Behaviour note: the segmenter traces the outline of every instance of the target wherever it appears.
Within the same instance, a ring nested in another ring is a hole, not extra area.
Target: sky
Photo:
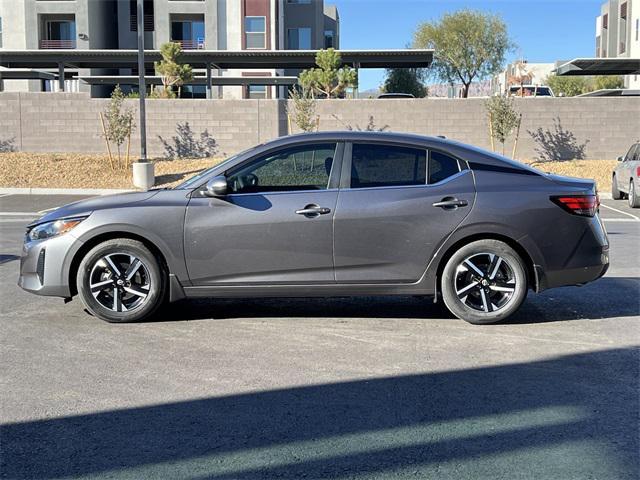
[[[595,53],[595,21],[605,0],[475,0],[469,1],[447,0],[325,0],[325,3],[336,4],[340,17],[340,49],[375,49],[404,48],[410,45],[415,31],[421,22],[437,20],[444,13],[469,8],[501,15],[507,25],[510,36],[518,48],[509,54],[508,60],[523,58],[531,62],[552,62],[580,57],[593,57]],[[384,71],[376,69],[361,69],[359,73],[359,89],[363,91],[380,86],[384,80]]]

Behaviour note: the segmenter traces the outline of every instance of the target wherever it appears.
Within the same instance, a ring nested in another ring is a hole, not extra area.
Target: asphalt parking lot
[[[590,285],[530,294],[522,310],[506,324],[478,327],[452,318],[443,308],[419,298],[223,300],[184,301],[166,308],[159,323],[109,325],[84,313],[81,302],[33,296],[16,287],[24,225],[39,212],[77,199],[69,196],[0,196],[0,388],[1,394],[0,477],[13,479],[88,478],[260,479],[265,478],[471,478],[637,479],[639,474],[640,221],[640,211],[628,209],[626,202],[605,200],[601,210],[611,241],[611,268],[605,277]]]

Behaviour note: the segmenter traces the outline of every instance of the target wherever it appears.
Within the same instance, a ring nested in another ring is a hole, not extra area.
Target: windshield
[[[209,168],[199,173],[180,184],[173,188],[176,189],[190,189],[194,188],[200,184],[202,180],[208,176],[213,170],[218,168],[236,159],[247,152],[254,149],[256,147],[251,147],[251,148],[240,152]]]

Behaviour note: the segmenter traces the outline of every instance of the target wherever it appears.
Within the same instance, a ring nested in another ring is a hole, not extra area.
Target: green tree
[[[503,156],[505,152],[505,145],[506,141],[512,133],[518,126],[520,119],[519,113],[515,110],[513,98],[501,96],[493,96],[485,103],[489,118],[491,133],[493,137],[501,143],[502,147]]]
[[[423,70],[416,68],[392,68],[386,70],[386,78],[382,88],[383,92],[390,93],[406,93],[411,94],[415,97],[421,98],[427,96],[427,90],[422,82],[424,75]]]
[[[513,48],[513,44],[509,38],[506,23],[499,16],[466,9],[446,14],[438,21],[422,23],[414,34],[414,48],[431,48],[435,50],[433,66],[426,73],[451,85],[461,82],[463,86],[463,98],[467,97],[471,83],[475,80],[482,80],[500,72],[504,63],[506,53]]]
[[[190,65],[180,63],[179,60],[182,53],[182,49],[180,44],[175,42],[169,42],[161,45],[160,52],[162,56],[162,61],[154,63],[156,73],[162,77],[163,90],[158,96],[162,98],[175,98],[174,86],[180,88],[184,83],[190,81],[193,77],[192,68]]]
[[[348,66],[341,67],[342,63],[340,53],[332,48],[319,51],[316,56],[316,63],[319,68],[313,68],[305,70],[299,75],[300,85],[314,94],[324,95],[327,98],[338,98],[344,96],[345,92],[348,87],[353,87],[357,86],[358,79],[356,70]]]
[[[556,96],[561,96],[559,95],[570,97],[580,95],[589,91],[592,91],[591,82],[589,78],[581,76],[565,76],[549,75],[545,81],[546,85],[550,86]]]
[[[121,154],[121,147],[124,142],[129,139],[135,127],[134,117],[134,113],[132,109],[123,107],[125,98],[126,98],[118,84],[113,91],[109,102],[105,110],[101,114],[101,120],[103,124],[103,135],[107,143],[109,156],[112,169],[123,169],[127,168],[129,162],[128,153],[123,162]],[[118,157],[115,166],[114,164],[109,146],[109,142],[116,145]]]
[[[317,126],[316,101],[309,90],[304,88],[300,89],[293,88],[290,92],[289,97],[290,101],[287,105],[287,112],[289,116],[302,132],[311,132],[315,130]]]
[[[624,80],[622,76],[610,75],[601,75],[595,77],[594,82],[594,90],[609,89],[617,89],[624,88]]]

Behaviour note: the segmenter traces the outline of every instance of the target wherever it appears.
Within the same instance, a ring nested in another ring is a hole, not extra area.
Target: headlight
[[[62,219],[37,225],[27,231],[27,238],[29,241],[46,239],[66,233],[74,228],[87,217],[78,217],[74,218]]]

